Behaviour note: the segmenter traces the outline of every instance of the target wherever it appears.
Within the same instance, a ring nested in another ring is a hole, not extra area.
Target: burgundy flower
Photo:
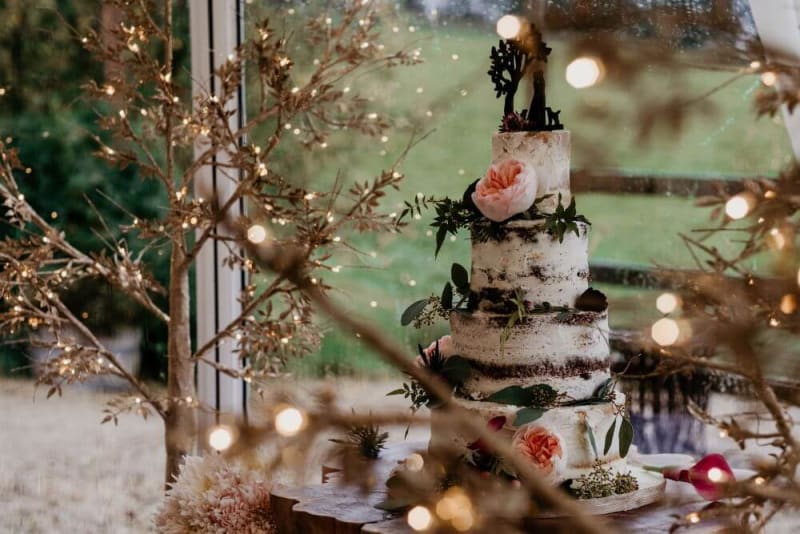
[[[708,500],[719,500],[723,495],[723,484],[735,481],[735,475],[723,456],[719,454],[711,454],[704,457],[693,466],[687,469],[676,468],[672,467],[665,468],[661,471],[663,475],[667,479],[690,483],[702,497]]]
[[[487,423],[487,428],[492,432],[497,432],[501,430],[507,422],[507,418],[504,416],[497,416],[490,419]],[[477,451],[483,454],[489,454],[490,452],[488,448],[482,439],[479,439],[468,445],[468,449]]]

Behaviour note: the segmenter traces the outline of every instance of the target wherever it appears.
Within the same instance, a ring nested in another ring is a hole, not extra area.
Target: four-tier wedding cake
[[[449,235],[468,228],[471,235],[471,270],[454,263],[451,276],[441,295],[413,303],[403,315],[403,324],[427,325],[440,316],[449,317],[451,333],[419,351],[418,363],[452,387],[453,401],[485,422],[487,430],[507,439],[519,460],[528,462],[553,483],[564,483],[582,499],[622,494],[638,490],[638,480],[627,468],[625,459],[633,437],[633,428],[625,413],[624,395],[616,391],[611,374],[607,300],[602,293],[589,287],[588,240],[590,222],[578,213],[570,189],[570,133],[562,128],[558,113],[545,105],[544,66],[550,51],[533,25],[522,27],[520,34],[492,48],[490,75],[498,97],[505,96],[505,108],[499,132],[492,137],[492,161],[484,176],[468,187],[461,200],[422,197],[407,205],[404,215],[435,207],[437,252]],[[395,392],[411,399],[413,410],[425,406],[432,408],[430,451],[450,454],[455,451],[476,468],[516,478],[512,463],[487,449],[477,435],[454,427],[439,400],[414,380]],[[522,80],[529,76],[533,80],[531,105],[522,112],[514,112],[514,96]],[[605,481],[600,488],[588,486],[597,480]]]
[[[490,234],[473,230],[471,272],[469,290],[474,295],[475,309],[455,309],[450,312],[451,337],[439,343],[443,358],[457,355],[469,364],[470,373],[460,386],[457,402],[484,419],[490,427],[507,435],[515,449],[527,454],[550,479],[557,483],[591,472],[597,463],[624,463],[619,434],[628,424],[624,417],[624,397],[609,387],[609,328],[605,300],[600,293],[589,289],[588,248],[589,223],[581,221],[573,222],[578,231],[568,231],[559,236],[548,228],[547,219],[523,220],[507,221]],[[537,177],[537,197],[571,202],[569,187],[570,132],[563,131],[498,133],[493,138],[492,170],[498,171],[512,164],[523,172]],[[443,414],[433,409],[430,447],[459,447],[467,451],[477,437],[455,433],[439,419]],[[543,213],[550,209],[545,200],[536,207]],[[473,196],[479,195],[480,181]],[[537,419],[522,423],[536,414]],[[605,442],[610,430],[610,444]]]

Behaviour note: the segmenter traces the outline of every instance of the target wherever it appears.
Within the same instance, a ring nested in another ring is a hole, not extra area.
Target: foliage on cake
[[[604,402],[611,402],[614,406],[617,416],[621,416],[621,422],[617,433],[617,418],[615,418],[606,433],[604,441],[603,456],[607,456],[611,449],[616,432],[618,439],[618,451],[621,458],[625,458],[628,453],[634,437],[634,430],[631,422],[625,413],[625,406],[622,404],[615,404],[613,394]],[[585,413],[580,413],[583,427],[594,454],[596,460],[600,461],[600,456],[595,435],[593,430],[586,417]]]
[[[547,384],[537,384],[526,387],[515,385],[504,388],[488,396],[484,401],[522,407],[517,413],[514,422],[514,426],[521,426],[539,419],[547,409],[557,405],[560,395],[557,391]]]
[[[425,348],[418,346],[419,355],[416,360],[418,366],[425,369],[442,380],[454,391],[458,390],[470,375],[471,369],[466,359],[452,353],[450,336],[445,336]],[[401,395],[411,401],[411,411],[415,412],[423,407],[433,407],[440,401],[419,382],[413,378],[408,382],[404,382],[401,388],[391,391],[387,395]]]
[[[536,200],[539,184],[535,170],[524,163],[514,159],[507,159],[495,165],[491,165],[485,176],[478,181],[471,195],[472,202],[486,218],[496,222],[502,222],[528,210]]]
[[[580,234],[579,229],[576,223],[579,222],[590,224],[586,218],[582,215],[577,214],[575,199],[573,196],[568,206],[564,208],[561,202],[561,195],[559,192],[558,203],[555,212],[545,217],[546,221],[546,228],[551,235],[558,238],[559,242],[563,242],[564,236],[567,232],[572,232],[579,236]]]
[[[500,221],[494,220],[482,212],[473,200],[473,194],[477,189],[480,179],[468,186],[461,200],[416,195],[413,200],[404,202],[404,207],[395,222],[399,227],[407,216],[420,215],[431,208],[436,212],[431,226],[435,229],[435,255],[437,256],[448,234],[456,236],[461,229],[470,229],[474,238],[481,242],[493,239],[500,239],[506,235],[508,222],[521,220],[544,221],[546,231],[562,243],[565,234],[572,231],[579,236],[577,221],[591,226],[590,221],[584,216],[577,213],[574,197],[568,206],[563,207],[559,195],[559,203],[554,212],[541,211],[539,204],[553,196],[548,194],[534,199],[528,207]],[[500,206],[497,211],[489,212],[494,216],[504,208]]]
[[[623,494],[632,492],[639,489],[638,481],[629,471],[624,473],[620,472],[614,472],[609,468],[605,468],[602,463],[598,459],[595,463],[592,471],[573,480],[569,487],[570,492],[579,499],[590,499],[608,497],[617,494]]]
[[[401,325],[406,326],[412,323],[415,328],[419,328],[433,324],[437,318],[447,319],[451,311],[457,309],[475,309],[475,293],[470,290],[469,274],[466,268],[457,263],[453,263],[451,269],[451,280],[446,283],[440,296],[432,295],[425,299],[421,299],[411,304],[401,315]]]

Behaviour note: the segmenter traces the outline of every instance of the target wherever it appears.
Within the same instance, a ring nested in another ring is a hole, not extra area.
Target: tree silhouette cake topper
[[[503,119],[499,128],[501,132],[532,131],[548,131],[564,129],[559,119],[560,111],[555,111],[546,105],[546,88],[544,73],[544,68],[551,50],[542,39],[542,34],[532,22],[526,26],[520,23],[520,31],[511,38],[499,41],[498,45],[491,48],[491,66],[488,73],[494,85],[497,98],[505,95]],[[532,75],[532,99],[528,108],[520,112],[514,111],[514,98],[521,82],[529,71]]]

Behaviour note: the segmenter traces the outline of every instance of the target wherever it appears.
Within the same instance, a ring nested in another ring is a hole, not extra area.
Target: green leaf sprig
[[[404,201],[404,207],[394,224],[399,225],[406,216],[421,215],[423,211],[434,209],[436,214],[431,226],[436,228],[435,237],[436,243],[435,256],[437,256],[448,234],[457,235],[458,231],[470,226],[484,217],[472,206],[468,205],[462,200],[455,200],[448,198],[438,198],[430,196],[416,197],[410,202]]]
[[[574,232],[577,237],[581,234],[576,223],[581,222],[587,224],[592,224],[582,215],[577,215],[575,199],[573,196],[569,204],[565,209],[562,203],[562,196],[559,192],[558,201],[558,205],[553,213],[545,215],[545,222],[547,230],[562,243],[566,233],[570,232]]]
[[[519,426],[532,422],[540,418],[548,408],[556,405],[559,395],[557,391],[547,384],[538,384],[525,387],[515,385],[504,388],[494,393],[484,400],[490,402],[523,407],[516,414],[514,425]]]
[[[612,473],[611,469],[603,467],[602,462],[596,461],[592,471],[575,479],[570,488],[570,492],[574,494],[578,499],[594,499],[629,493],[638,490],[639,488],[637,479],[629,472],[624,473],[620,472]]]
[[[428,356],[420,344],[418,348],[419,354],[422,361],[422,366],[430,372],[439,377],[454,391],[460,388],[469,377],[472,370],[468,360],[458,355],[453,355],[446,357],[441,354],[437,340],[434,350]],[[420,383],[413,378],[408,382],[403,383],[402,387],[389,392],[386,396],[401,395],[411,401],[411,409],[414,413],[422,407],[432,407],[438,404],[439,400]]]
[[[452,309],[461,309],[464,304],[469,302],[472,295],[470,288],[469,273],[465,267],[457,263],[453,263],[451,269],[451,281],[446,283],[440,297],[434,296],[416,301],[409,306],[401,315],[401,325],[406,326],[413,323],[417,327],[428,325],[431,321],[421,319],[428,314],[446,317]]]

